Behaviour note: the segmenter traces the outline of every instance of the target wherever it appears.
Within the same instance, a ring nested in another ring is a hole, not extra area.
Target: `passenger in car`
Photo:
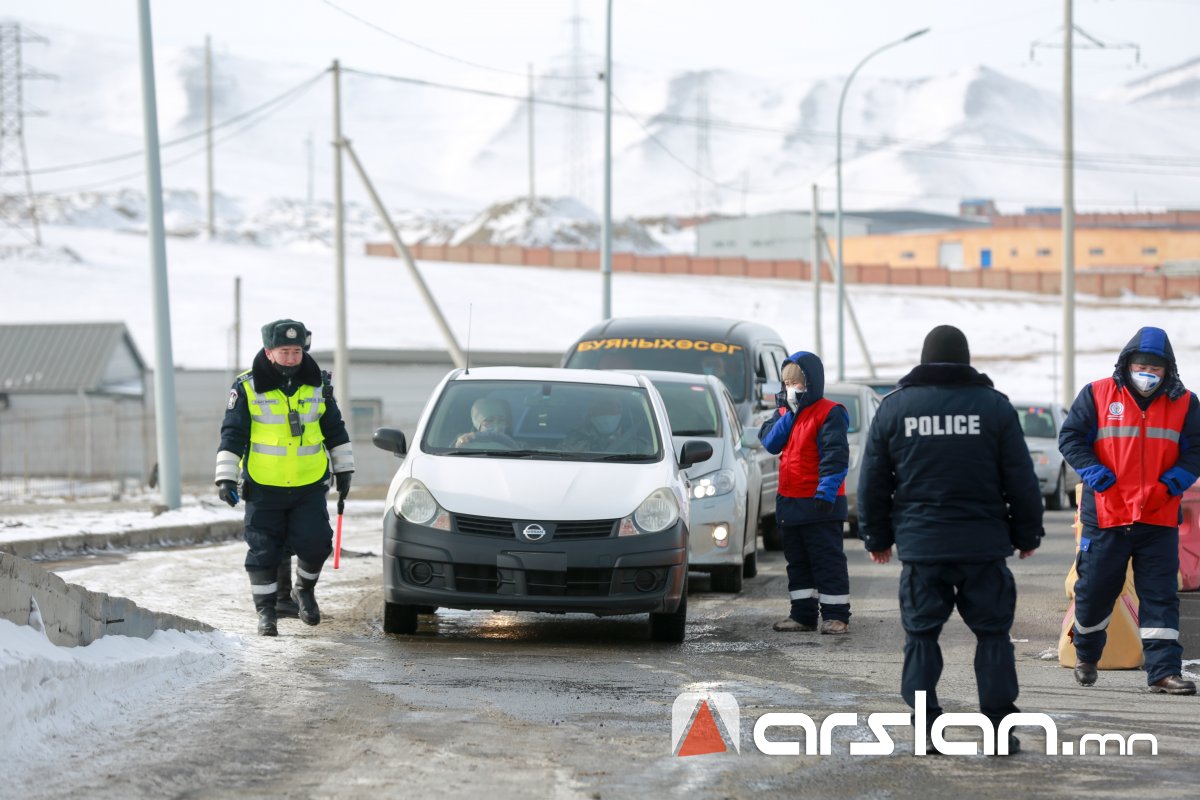
[[[507,402],[498,398],[485,397],[477,400],[472,404],[470,415],[473,429],[460,435],[455,441],[454,446],[461,447],[469,445],[507,448],[514,449],[520,446],[510,435],[511,425],[511,412]]]
[[[654,450],[649,437],[629,424],[619,402],[614,398],[602,398],[593,402],[587,412],[583,424],[568,433],[562,444],[563,450],[571,452],[584,452],[649,454]]]

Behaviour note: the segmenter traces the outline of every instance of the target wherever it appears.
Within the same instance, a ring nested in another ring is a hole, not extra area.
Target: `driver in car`
[[[477,400],[472,404],[470,415],[474,430],[463,433],[455,440],[454,447],[462,447],[466,445],[500,447],[508,449],[516,449],[520,446],[509,434],[511,427],[511,413],[507,403],[501,399],[485,397]]]

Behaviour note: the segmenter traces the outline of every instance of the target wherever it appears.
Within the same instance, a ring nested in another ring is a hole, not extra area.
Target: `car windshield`
[[[427,421],[421,447],[427,453],[461,457],[650,462],[662,459],[662,447],[649,394],[644,388],[565,382],[456,380],[447,384]]]
[[[849,418],[849,422],[848,433],[855,433],[860,429],[861,423],[861,417],[859,399],[856,395],[833,393],[827,394],[827,399],[844,406],[847,410]]]
[[[718,341],[684,338],[650,338],[597,339],[580,341],[564,365],[570,368],[597,369],[617,369],[671,371],[698,374],[715,374],[723,380],[736,404],[746,399],[747,361],[745,348],[741,345]]]
[[[1026,437],[1037,438],[1054,438],[1058,435],[1052,413],[1051,408],[1046,406],[1022,406],[1014,405],[1021,423],[1022,429]]]
[[[715,437],[721,435],[721,427],[720,416],[713,393],[705,384],[697,383],[660,382],[655,380],[654,385],[664,400],[672,428],[672,434],[676,436],[698,436]]]

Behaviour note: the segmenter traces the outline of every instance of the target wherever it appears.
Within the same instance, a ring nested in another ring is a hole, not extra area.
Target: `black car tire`
[[[713,591],[725,593],[737,593],[742,590],[743,576],[743,567],[736,565],[731,567],[725,567],[715,570],[711,575],[711,587]]]
[[[758,572],[757,565],[757,550],[745,556],[742,569],[743,578],[755,578]]]
[[[398,604],[385,601],[383,620],[383,628],[386,633],[409,635],[415,633],[418,623],[417,616],[419,607],[414,605]]]
[[[1064,510],[1070,507],[1070,501],[1066,487],[1066,474],[1064,465],[1059,470],[1053,493],[1046,496],[1046,508],[1049,510]]]
[[[685,578],[679,605],[675,611],[670,613],[650,613],[649,618],[649,624],[650,638],[654,641],[661,642],[680,643],[684,641],[686,627],[688,582]]]

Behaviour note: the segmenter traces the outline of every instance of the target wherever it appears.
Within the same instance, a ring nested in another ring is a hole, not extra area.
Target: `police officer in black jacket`
[[[899,593],[901,620],[906,633],[901,691],[905,702],[914,707],[915,692],[925,690],[929,727],[942,712],[935,690],[943,665],[937,637],[955,607],[977,638],[975,668],[981,712],[995,725],[1017,709],[1018,686],[1013,649],[1009,636],[1016,605],[1015,581],[1004,560],[1016,549],[1024,559],[1038,547],[1042,534],[1043,509],[1039,486],[1016,413],[1007,397],[994,389],[991,380],[971,367],[967,339],[959,329],[945,325],[933,328],[924,341],[921,361],[883,401],[869,431],[858,487],[860,536],[875,563],[887,564],[895,544],[902,564]],[[1009,753],[1019,750],[1019,742],[1009,734]]]

